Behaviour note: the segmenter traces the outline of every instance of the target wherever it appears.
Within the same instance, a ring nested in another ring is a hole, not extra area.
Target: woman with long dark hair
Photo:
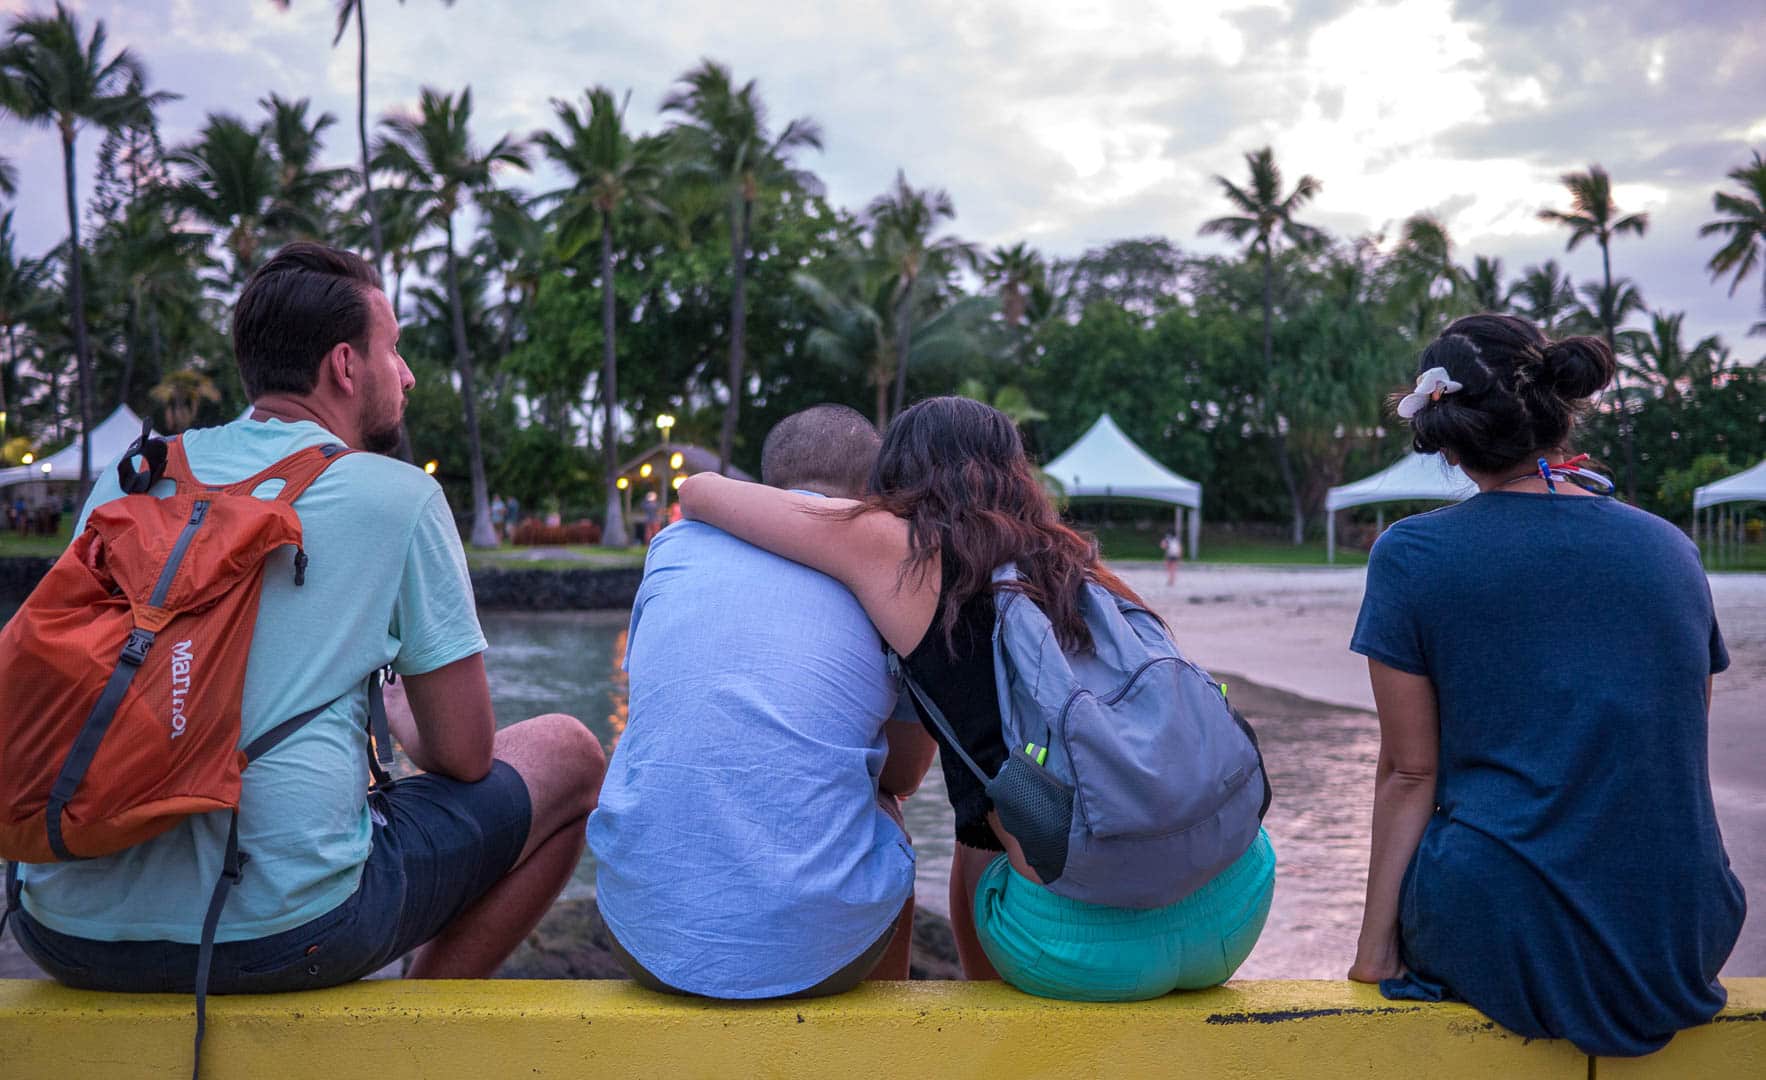
[[[1370,558],[1365,598],[1351,648],[1367,657],[1381,730],[1366,907],[1351,979],[1381,982],[1389,997],[1464,1000],[1521,1036],[1567,1038],[1589,1055],[1639,1055],[1661,1047],[1680,1029],[1707,1022],[1726,1002],[1717,977],[1739,934],[1746,905],[1718,832],[1708,774],[1707,721],[1711,677],[1729,664],[1698,553],[1676,526],[1608,497],[1612,485],[1583,469],[1568,447],[1577,415],[1616,373],[1606,342],[1586,336],[1551,343],[1531,323],[1489,313],[1458,319],[1421,353],[1417,385],[1397,404],[1419,453],[1444,453],[1481,491],[1463,504],[1400,520],[1377,541]]]
[[[885,433],[869,496],[858,502],[815,499],[709,474],[693,475],[679,490],[684,514],[835,577],[852,590],[885,640],[951,723],[963,750],[992,776],[1007,760],[995,680],[992,638],[995,615],[994,570],[1012,563],[1020,575],[1014,587],[1044,612],[1065,651],[1084,652],[1092,643],[1080,606],[1084,586],[1094,582],[1139,605],[1126,585],[1098,561],[1094,544],[1060,522],[1010,420],[996,409],[962,397],[923,400],[898,416]],[[971,978],[1003,977],[1022,989],[1045,996],[1089,1000],[1132,1000],[1222,983],[1248,955],[1266,920],[1273,888],[1274,856],[1266,834],[1201,889],[1169,906],[1143,910],[1108,907],[1065,898],[1043,887],[1013,835],[1004,828],[980,781],[961,764],[944,735],[927,722],[939,745],[958,840],[951,876],[951,916],[964,972]]]

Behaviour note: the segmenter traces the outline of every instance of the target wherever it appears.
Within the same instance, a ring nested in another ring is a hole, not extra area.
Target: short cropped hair
[[[882,440],[872,423],[854,409],[839,404],[820,404],[790,415],[774,426],[766,437],[762,448],[761,481],[772,487],[807,490],[832,497],[856,498],[865,492]]]
[[[247,395],[253,399],[268,393],[308,394],[315,388],[322,358],[338,344],[348,342],[365,353],[370,321],[370,291],[382,291],[382,279],[371,263],[356,254],[314,242],[300,241],[287,244],[254,272],[241,293],[235,308],[232,331],[235,356]]]

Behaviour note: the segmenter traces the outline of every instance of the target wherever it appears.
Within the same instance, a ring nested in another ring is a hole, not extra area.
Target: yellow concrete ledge
[[[1597,1059],[1592,1075],[1603,1080],[1691,1080],[1695,1078],[1751,1078],[1766,1080],[1766,978],[1723,979],[1728,995],[1728,1005],[1713,1023],[1680,1033],[1667,1047],[1647,1057],[1630,1059]]]
[[[648,1078],[775,1076],[852,1077],[1208,1077],[1224,1080],[1422,1076],[1438,1079],[1521,1077],[1587,1079],[1590,1062],[1567,1044],[1514,1038],[1468,1007],[1388,1002],[1372,988],[1336,982],[1248,982],[1129,1006],[1047,1002],[997,985],[886,983],[831,1000],[745,1005],[715,1004],[655,996],[622,982],[376,982],[308,994],[211,999],[205,1075],[216,1078],[416,1078],[569,1077]],[[43,981],[0,981],[0,1074],[9,1080],[174,1077],[189,1069],[192,999],[173,995],[108,995],[68,990]],[[1737,980],[1725,1021],[1684,1035],[1657,1059],[1669,1070],[1625,1075],[1757,1076],[1766,1022],[1766,980]]]

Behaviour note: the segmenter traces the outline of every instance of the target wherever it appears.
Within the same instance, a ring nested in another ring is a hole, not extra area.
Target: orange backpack
[[[295,546],[295,585],[303,584],[307,561],[294,502],[332,462],[351,452],[338,444],[301,449],[242,482],[210,486],[193,477],[179,439],[154,439],[146,426],[117,467],[124,495],[94,509],[77,537],[0,633],[0,681],[7,707],[0,711],[0,859],[37,864],[104,856],[150,840],[191,815],[223,810],[232,812],[226,853],[202,929],[197,973],[198,1055],[214,933],[226,898],[248,858],[237,845],[242,770],[324,710],[329,702],[278,724],[246,747],[240,747],[243,687],[267,557],[280,546]],[[389,763],[390,751],[376,679],[369,707],[381,765]],[[176,493],[160,499],[149,491],[163,477],[176,482]],[[252,492],[275,479],[283,482],[273,499],[257,498]],[[18,885],[9,867],[7,915],[17,905]]]

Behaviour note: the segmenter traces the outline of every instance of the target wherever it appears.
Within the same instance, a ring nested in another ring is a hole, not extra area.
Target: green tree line
[[[534,132],[483,131],[470,88],[423,87],[414,107],[374,112],[367,98],[367,2],[338,0],[335,45],[356,28],[358,108],[352,160],[330,157],[337,117],[271,93],[250,114],[214,111],[186,142],[165,145],[157,113],[175,95],[155,87],[143,60],[64,8],[13,16],[0,39],[0,112],[60,137],[62,176],[66,214],[66,240],[41,256],[18,251],[9,210],[0,211],[0,444],[7,461],[68,440],[124,403],[170,430],[232,419],[245,405],[226,339],[229,307],[243,281],[282,242],[310,237],[359,249],[379,264],[404,327],[404,351],[419,380],[407,410],[409,456],[435,462],[473,543],[490,542],[490,493],[603,519],[606,540],[623,542],[619,463],[656,440],[655,416],[676,416],[673,439],[712,446],[722,461],[754,472],[764,432],[785,414],[818,401],[844,401],[884,422],[915,398],[961,390],[1007,409],[1040,455],[1058,453],[1106,410],[1158,460],[1206,485],[1211,519],[1282,523],[1297,543],[1320,524],[1325,490],[1389,462],[1404,444],[1385,403],[1409,379],[1417,350],[1454,316],[1480,310],[1519,312],[1553,333],[1599,333],[1621,354],[1625,374],[1591,417],[1585,440],[1635,502],[1675,517],[1689,513],[1691,486],[1766,455],[1766,378],[1728,342],[1687,329],[1683,313],[1650,309],[1637,282],[1621,273],[1625,240],[1650,228],[1647,214],[1623,212],[1600,165],[1565,174],[1563,203],[1539,209],[1573,251],[1592,240],[1603,256],[1599,280],[1576,282],[1552,259],[1511,274],[1498,259],[1459,251],[1443,222],[1424,211],[1388,235],[1338,236],[1305,219],[1326,178],[1286,179],[1270,148],[1252,150],[1213,185],[1218,213],[1201,230],[1239,246],[1230,256],[1185,250],[1176,238],[1142,235],[1063,257],[1020,243],[987,248],[961,236],[952,195],[905,170],[859,209],[832,204],[813,168],[824,134],[814,117],[775,118],[758,86],[708,58],[663,88],[658,128],[638,131],[627,117],[632,90],[594,85],[555,98],[553,124]],[[1701,235],[1718,241],[1707,268],[1732,293],[1758,279],[1766,307],[1766,161],[1758,151],[1721,181]],[[77,202],[79,148],[99,140],[92,198]],[[529,171],[546,160],[565,181],[557,190],[534,190]],[[27,181],[0,157],[0,198]]]

